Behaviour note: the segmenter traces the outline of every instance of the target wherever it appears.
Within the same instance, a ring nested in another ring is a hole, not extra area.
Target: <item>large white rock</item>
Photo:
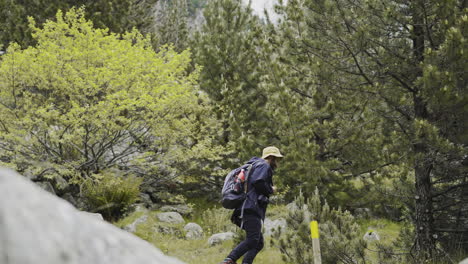
[[[167,256],[147,242],[104,221],[100,220],[95,217],[81,213],[67,202],[41,189],[25,178],[10,170],[0,169],[0,263],[17,264],[118,264],[150,263],[155,264],[179,264],[183,262]]]

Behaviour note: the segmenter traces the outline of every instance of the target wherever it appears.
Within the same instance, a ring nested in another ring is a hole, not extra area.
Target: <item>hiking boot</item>
[[[220,264],[238,264],[236,262],[229,258],[226,258],[225,260],[219,263]]]

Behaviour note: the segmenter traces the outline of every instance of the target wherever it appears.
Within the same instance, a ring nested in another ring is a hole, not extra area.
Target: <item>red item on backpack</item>
[[[244,169],[242,169],[238,175],[238,180],[240,180],[240,182],[244,182],[245,180],[245,176]]]

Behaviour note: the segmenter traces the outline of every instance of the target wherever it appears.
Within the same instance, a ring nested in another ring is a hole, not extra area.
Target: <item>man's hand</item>
[[[276,191],[276,186],[272,186],[273,193],[277,192]]]

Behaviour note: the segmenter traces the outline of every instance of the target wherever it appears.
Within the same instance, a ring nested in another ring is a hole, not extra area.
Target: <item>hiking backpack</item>
[[[229,209],[234,209],[238,208],[242,205],[246,198],[248,190],[248,180],[253,164],[246,164],[238,168],[237,168],[228,173],[225,179],[224,184],[222,191],[222,196],[221,203],[224,208]]]

